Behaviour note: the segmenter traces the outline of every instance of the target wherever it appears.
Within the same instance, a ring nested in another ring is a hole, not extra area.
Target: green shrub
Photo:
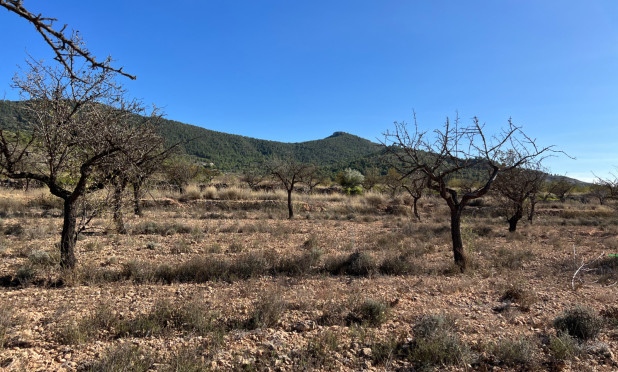
[[[490,353],[501,363],[512,367],[519,366],[529,366],[534,364],[534,345],[527,339],[522,337],[521,339],[515,340],[502,339],[494,343],[490,343],[488,348]]]
[[[469,347],[461,341],[455,332],[453,319],[442,315],[431,315],[422,317],[413,328],[415,337],[411,346],[410,357],[413,363],[422,367],[428,366],[455,365],[467,363],[471,355]]]
[[[572,337],[566,333],[562,333],[556,336],[551,336],[549,343],[549,349],[552,356],[554,358],[557,360],[570,360],[582,354],[582,349],[577,340]]]
[[[407,256],[403,255],[392,255],[385,258],[380,264],[378,269],[381,274],[388,275],[407,275],[417,273],[418,269],[415,263],[410,260]]]
[[[389,306],[383,302],[370,299],[366,299],[352,310],[348,315],[347,318],[348,323],[352,324],[356,323],[376,327],[382,325],[387,319],[389,310]]]
[[[287,255],[280,258],[273,270],[274,274],[282,274],[290,276],[297,276],[310,273],[317,264],[323,252],[317,249],[312,249],[311,251],[298,255]]]
[[[581,341],[587,341],[596,338],[602,327],[603,321],[592,309],[579,305],[566,311],[559,317],[554,320],[554,327],[560,332],[565,332]]]
[[[377,271],[377,265],[373,257],[368,252],[360,252],[356,251],[348,256],[340,256],[332,258],[325,263],[325,270],[333,275],[369,276]]]
[[[22,285],[26,285],[30,284],[35,277],[36,275],[36,270],[30,265],[23,265],[18,268],[15,274],[15,280]]]
[[[37,249],[30,252],[28,259],[32,265],[46,266],[53,266],[55,263],[52,257],[48,252],[44,250]]]

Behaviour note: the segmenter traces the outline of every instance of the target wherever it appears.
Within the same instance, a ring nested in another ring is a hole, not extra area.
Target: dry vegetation
[[[592,203],[540,201],[533,225],[522,222],[517,233],[507,233],[508,225],[489,198],[473,204],[464,213],[463,236],[472,268],[462,275],[453,263],[447,208],[439,198],[426,197],[420,200],[421,223],[412,214],[411,199],[399,194],[395,199],[374,192],[360,196],[328,195],[295,195],[296,219],[287,220],[286,193],[253,192],[235,187],[224,189],[188,187],[183,195],[154,191],[145,202],[144,217],[126,215],[127,235],[114,234],[109,215],[96,219],[80,237],[75,251],[79,262],[77,272],[60,273],[57,243],[61,224],[61,204],[43,191],[3,190],[0,195],[1,232],[0,241],[0,367],[10,370],[159,371],[250,370],[524,370],[609,371],[618,369],[618,258],[608,255],[618,253],[618,216],[613,208]],[[582,262],[590,263],[573,281],[573,275]]]

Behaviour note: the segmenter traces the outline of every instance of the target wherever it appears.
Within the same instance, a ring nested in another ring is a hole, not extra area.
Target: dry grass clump
[[[516,339],[501,339],[496,342],[489,343],[486,348],[491,356],[490,362],[493,364],[499,364],[511,367],[529,368],[536,364],[535,353],[536,348],[533,342],[524,337]]]
[[[511,283],[508,287],[503,293],[499,300],[506,303],[510,305],[514,303],[518,305],[520,310],[526,312],[530,311],[531,306],[537,301],[537,296],[533,291],[528,289],[520,283]]]
[[[421,368],[435,366],[462,365],[468,363],[471,359],[471,352],[468,346],[459,339],[459,337],[455,331],[456,327],[453,319],[443,315],[428,315],[423,317],[414,325],[413,330],[415,336],[409,348],[408,355],[412,362]]]
[[[223,328],[216,322],[217,314],[209,311],[204,303],[195,300],[177,304],[164,299],[156,302],[149,312],[139,313],[136,317],[128,319],[121,318],[117,310],[108,303],[103,303],[96,307],[93,313],[79,319],[68,317],[59,320],[55,334],[58,342],[67,345],[80,344],[98,339],[113,339],[121,337],[146,337],[163,335],[175,331],[206,337],[211,334],[223,332]]]
[[[124,372],[128,371],[137,372],[145,372],[150,370],[155,361],[154,354],[136,345],[128,343],[121,343],[120,345],[109,347],[101,359],[92,363],[86,367],[86,371],[95,372],[95,371],[118,372]]]
[[[583,350],[579,342],[574,338],[567,333],[560,333],[560,334],[551,336],[548,345],[551,356],[556,360],[562,361],[567,360],[571,360],[583,354]]]
[[[534,258],[534,254],[529,250],[512,249],[501,247],[496,252],[494,256],[494,265],[498,268],[502,268],[514,270],[517,269],[521,269],[525,263],[532,261]]]
[[[276,326],[283,313],[287,310],[288,304],[283,299],[280,291],[275,290],[271,290],[260,296],[253,304],[253,310],[250,316],[245,323],[245,327],[248,329],[269,328]]]
[[[15,308],[11,305],[0,301],[0,350],[5,347],[7,343],[9,334],[12,329],[18,326],[23,323],[23,319],[16,315]]]

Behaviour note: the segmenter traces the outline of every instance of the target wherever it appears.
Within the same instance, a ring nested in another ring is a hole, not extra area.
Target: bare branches
[[[22,0],[0,0],[0,6],[30,22],[56,54],[55,59],[71,74],[71,78],[75,79],[79,79],[79,74],[75,73],[74,60],[68,57],[74,52],[89,64],[92,69],[98,69],[113,72],[135,80],[136,76],[124,72],[122,68],[115,68],[110,65],[112,61],[110,57],[106,58],[103,62],[98,62],[92,54],[81,41],[77,32],[73,31],[68,37],[66,34],[66,24],[60,29],[54,27],[54,23],[57,22],[57,19],[44,16],[40,14],[34,14],[24,7]]]
[[[426,132],[419,131],[415,114],[413,129],[409,130],[406,123],[395,123],[395,132],[385,132],[384,145],[396,161],[392,163],[404,177],[420,172],[426,176],[426,186],[438,192],[448,205],[451,212],[451,232],[455,262],[461,267],[462,271],[467,267],[460,230],[461,214],[464,208],[471,200],[480,198],[487,194],[499,173],[527,164],[539,163],[548,153],[556,152],[552,146],[540,147],[509,119],[508,126],[498,134],[488,137],[484,131],[484,125],[474,116],[471,124],[462,126],[458,114],[452,124],[448,117],[442,127],[433,131],[433,137],[429,137]],[[456,177],[480,179],[480,184],[468,190],[448,186],[448,182]]]

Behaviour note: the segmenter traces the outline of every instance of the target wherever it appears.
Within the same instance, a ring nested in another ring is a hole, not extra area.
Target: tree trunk
[[[141,195],[141,188],[142,182],[138,181],[133,183],[133,198],[134,210],[134,214],[141,217],[143,214],[142,212],[140,199]]]
[[[292,196],[292,189],[288,189],[290,190],[287,190],[288,194],[288,205],[289,219],[292,219],[294,215],[293,211]]]
[[[113,220],[116,227],[116,232],[119,234],[126,234],[127,232],[124,222],[122,208],[122,195],[127,185],[127,181],[123,180],[118,182],[114,182],[113,187],[114,187],[113,194],[112,206],[113,212]]]
[[[462,207],[456,207],[453,209],[451,209],[451,232],[453,248],[454,260],[456,265],[460,267],[461,273],[466,271],[468,262],[465,254],[464,249],[461,233],[461,213],[463,209]]]
[[[518,221],[523,217],[523,207],[520,203],[520,205],[517,205],[516,211],[514,215],[510,218],[508,219],[509,225],[509,232],[515,232],[516,230]]]
[[[536,200],[536,195],[532,195],[531,197],[530,195],[530,210],[528,214],[528,221],[532,224],[535,212]]]
[[[73,269],[77,262],[74,251],[77,236],[76,235],[76,224],[77,214],[75,208],[75,201],[69,200],[65,200],[63,210],[64,211],[63,226],[61,236],[60,249],[61,253],[60,262],[60,266],[65,269]]]
[[[420,223],[421,219],[421,218],[418,212],[417,203],[420,198],[413,197],[413,212],[415,216],[418,220]]]

